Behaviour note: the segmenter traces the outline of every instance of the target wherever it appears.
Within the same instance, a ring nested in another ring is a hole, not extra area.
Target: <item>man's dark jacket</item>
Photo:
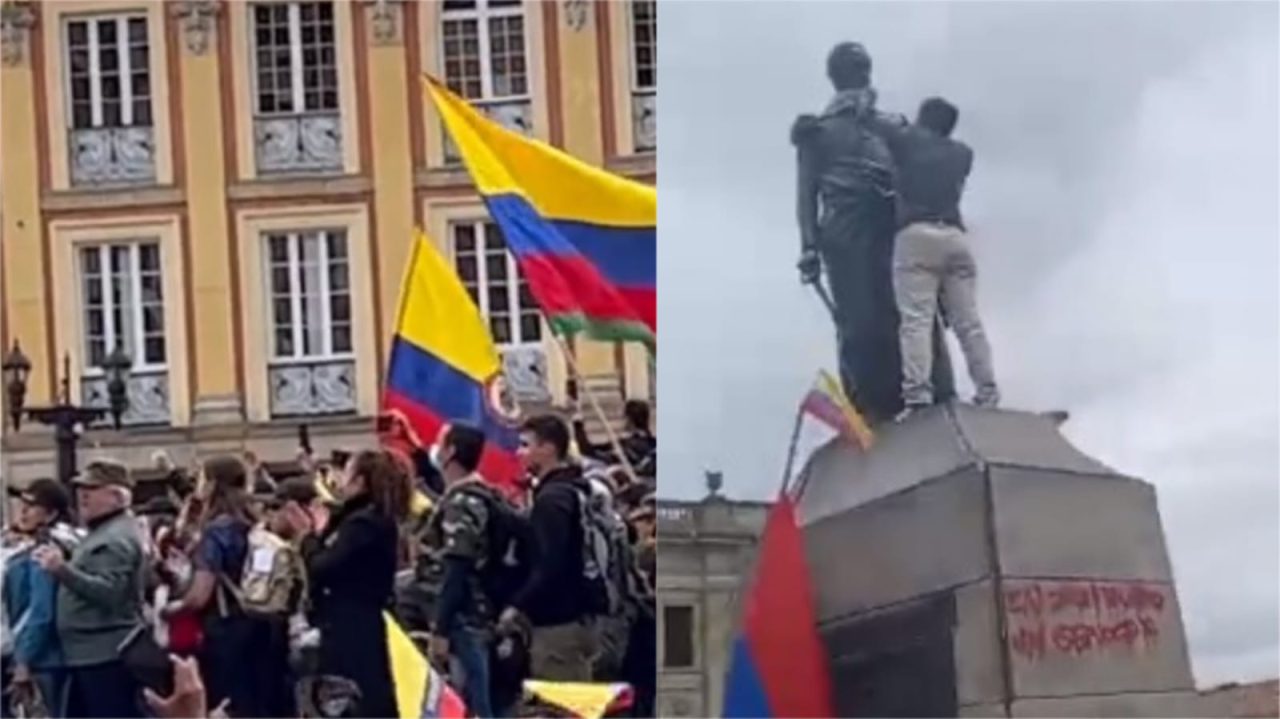
[[[973,151],[964,143],[940,135],[917,125],[901,126],[894,123],[881,123],[881,131],[891,150],[897,166],[897,220],[899,229],[917,222],[936,222],[965,230],[960,210],[960,203],[965,183],[973,165]]]
[[[579,620],[590,614],[589,603],[583,588],[583,557],[584,539],[581,521],[580,493],[583,480],[581,469],[575,466],[564,466],[551,471],[543,477],[534,492],[534,500],[530,518],[535,539],[537,557],[527,583],[514,597],[512,604],[529,618],[533,626],[554,626]]]

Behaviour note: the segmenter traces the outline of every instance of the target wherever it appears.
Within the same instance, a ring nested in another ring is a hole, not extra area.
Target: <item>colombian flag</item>
[[[387,635],[393,677],[400,719],[464,719],[469,716],[465,704],[460,697],[434,669],[391,615],[384,612],[384,624]]]
[[[783,490],[770,511],[762,537],[753,584],[747,596],[740,630],[732,645],[729,670],[724,690],[723,717],[832,717],[830,677],[824,648],[817,633],[808,565],[791,495]]]
[[[435,79],[424,78],[427,93],[434,102],[495,222],[499,225],[551,327],[562,336],[582,332],[592,338],[604,340],[637,340],[656,347],[656,189],[589,165],[545,144],[508,130],[491,121]]]
[[[479,473],[508,492],[515,492],[520,469],[516,454],[518,443],[517,411],[512,405],[501,374],[501,363],[484,321],[458,277],[423,233],[419,230],[403,283],[399,317],[389,359],[382,409],[386,413],[403,415],[416,435],[433,440],[448,422],[465,422],[483,430],[487,439]]]

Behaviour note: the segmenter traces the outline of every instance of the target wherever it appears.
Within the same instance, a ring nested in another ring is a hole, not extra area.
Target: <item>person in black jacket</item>
[[[342,503],[330,522],[323,510],[291,508],[294,512],[308,511],[313,532],[302,545],[306,560],[313,611],[312,624],[320,629],[319,674],[345,677],[358,685],[360,696],[356,717],[396,717],[398,713],[383,613],[391,604],[398,553],[398,523],[407,516],[412,485],[406,465],[385,449],[360,452],[349,461],[338,488]]]
[[[500,616],[500,629],[512,629],[525,620],[532,626],[531,662],[533,677],[549,681],[591,681],[593,662],[600,649],[600,641],[583,575],[584,536],[581,520],[580,493],[584,482],[581,469],[568,461],[569,431],[564,422],[555,416],[543,415],[528,419],[521,428],[519,455],[525,467],[537,480],[530,519],[538,552],[528,580]]]

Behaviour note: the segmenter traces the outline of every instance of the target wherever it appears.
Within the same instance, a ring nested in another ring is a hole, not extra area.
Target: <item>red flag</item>
[[[734,642],[729,675],[725,688],[724,717],[832,717],[831,684],[826,651],[817,633],[809,569],[804,550],[804,542],[790,495],[783,490],[770,511],[760,546],[760,552],[753,582],[745,604],[740,636]]]

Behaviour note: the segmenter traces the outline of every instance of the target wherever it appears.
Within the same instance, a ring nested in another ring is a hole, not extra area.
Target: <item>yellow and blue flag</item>
[[[515,495],[520,469],[516,454],[518,443],[518,412],[506,390],[500,359],[481,314],[452,268],[420,230],[403,281],[400,310],[390,354],[382,404],[383,413],[402,415],[418,437],[434,439],[448,423],[463,422],[483,430],[486,442],[479,469],[484,478]]]
[[[485,117],[441,83],[428,77],[425,85],[492,216],[498,224],[550,326],[562,336],[581,332],[600,340],[637,340],[656,347],[656,189],[594,167],[546,144],[507,129]]]
[[[387,636],[393,680],[400,719],[464,719],[469,716],[464,703],[460,697],[434,669],[391,615],[384,612],[384,625]]]

